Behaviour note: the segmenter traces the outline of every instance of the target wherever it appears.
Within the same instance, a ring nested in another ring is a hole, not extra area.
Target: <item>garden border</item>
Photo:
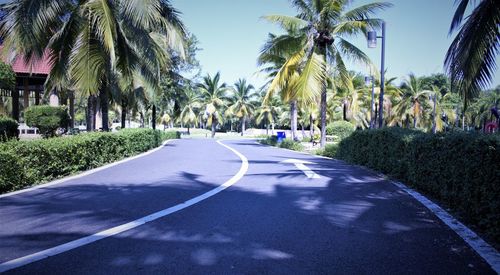
[[[169,139],[164,142],[159,146],[148,151],[141,153],[137,155],[125,158],[121,160],[104,165],[93,169],[87,170],[77,174],[64,177],[63,178],[48,182],[43,184],[35,185],[31,187],[3,194],[0,194],[0,199],[5,197],[9,197],[15,195],[47,187],[66,182],[71,180],[80,178],[109,168],[132,160],[151,154],[163,148],[167,143],[177,139]]]

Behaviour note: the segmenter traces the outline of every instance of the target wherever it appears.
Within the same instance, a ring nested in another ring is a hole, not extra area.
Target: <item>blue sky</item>
[[[229,84],[233,84],[238,78],[248,78],[256,87],[264,83],[263,77],[253,75],[257,70],[256,61],[259,51],[269,32],[280,32],[278,28],[259,18],[264,15],[275,14],[295,15],[295,11],[286,0],[172,0],[172,4],[183,13],[182,19],[192,33],[198,37],[202,50],[198,55],[204,74],[208,72],[213,74],[220,70],[222,79]],[[394,6],[389,10],[379,13],[377,17],[382,18],[387,22],[386,65],[390,76],[403,77],[412,72],[419,75],[443,72],[443,65],[444,57],[452,38],[448,36],[448,29],[455,9],[453,0],[392,0]],[[349,39],[368,54],[377,66],[380,64],[380,47],[373,49],[368,49],[364,37]],[[368,73],[365,67],[352,64],[350,68],[364,73]],[[367,0],[354,0],[352,6],[357,6],[373,1]],[[498,69],[492,86],[500,85],[500,75]]]

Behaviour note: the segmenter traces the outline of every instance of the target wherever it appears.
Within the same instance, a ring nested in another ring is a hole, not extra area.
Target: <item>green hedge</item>
[[[21,189],[27,186],[51,180],[78,172],[98,167],[157,147],[165,140],[178,134],[144,129],[127,129],[116,133],[90,133],[73,136],[31,141],[13,141],[0,144],[0,173],[0,193]]]
[[[302,151],[304,148],[302,144],[300,142],[291,140],[292,139],[284,139],[280,144],[279,142],[279,147],[296,151]]]
[[[17,139],[19,134],[18,129],[18,124],[15,120],[8,117],[0,116],[0,142],[8,141],[9,140],[13,139]]]
[[[274,135],[260,140],[260,143],[267,145],[274,146],[287,149],[298,151],[302,151],[304,149],[302,144],[300,142],[291,140],[292,139],[285,139],[281,141],[283,142],[278,143],[277,137],[278,136]]]
[[[387,128],[378,130],[358,131],[339,143],[339,147],[334,157],[372,168],[390,175],[404,182],[418,190],[438,200],[458,213],[466,222],[477,226],[497,241],[500,241],[500,135],[488,135],[468,133],[452,133],[435,135],[397,128]]]

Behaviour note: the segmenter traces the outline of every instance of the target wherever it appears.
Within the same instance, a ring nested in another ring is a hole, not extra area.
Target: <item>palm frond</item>
[[[299,18],[293,16],[279,15],[268,15],[266,16],[260,17],[272,23],[278,24],[280,26],[285,30],[296,30],[304,28],[308,26],[309,24],[308,22]]]

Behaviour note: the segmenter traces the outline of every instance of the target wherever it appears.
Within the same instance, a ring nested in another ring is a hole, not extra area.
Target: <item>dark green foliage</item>
[[[500,241],[500,135],[492,135],[474,134],[461,132],[435,135],[397,128],[388,128],[379,130],[357,131],[351,136],[340,142],[336,157],[352,163],[363,165],[391,175],[424,193],[438,200],[456,211],[466,222],[476,225],[497,241]]]
[[[355,126],[352,124],[346,121],[336,121],[326,126],[326,131],[327,135],[329,135],[336,136],[336,140],[341,140],[351,135],[355,130]]]
[[[18,137],[18,123],[13,119],[7,117],[1,116],[0,117],[0,142],[3,142],[12,139],[17,139]]]
[[[57,128],[67,128],[70,121],[70,118],[66,108],[64,107],[57,107],[45,105],[41,106],[31,106],[26,109],[24,114],[26,123],[28,126],[38,128],[42,136],[46,138],[55,136]]]
[[[0,89],[2,89],[11,90],[15,88],[16,80],[16,76],[11,66],[1,61],[0,62]]]
[[[327,145],[323,149],[318,152],[319,155],[325,156],[333,158],[336,157],[337,152],[338,148],[338,144],[325,144]]]
[[[423,132],[399,128],[386,128],[382,129],[365,131],[356,131],[350,137],[345,139],[340,142],[336,157],[350,162],[367,166],[375,169],[379,171],[393,175],[399,178],[405,178],[408,170],[408,164],[406,158],[410,144],[414,138],[423,134]]]
[[[175,135],[149,129],[127,129],[116,133],[90,133],[73,136],[31,141],[13,141],[0,144],[0,192],[10,191],[24,188],[24,187],[43,182],[78,172],[98,167],[108,163],[146,151],[159,146],[164,140]]]
[[[275,135],[273,135],[264,139],[261,139],[260,142],[261,143],[266,145],[275,146],[277,145],[277,136]]]
[[[23,168],[20,164],[18,158],[13,154],[8,153],[0,151],[0,193],[2,193],[14,189],[17,183],[24,182],[22,170]]]
[[[261,143],[266,145],[275,146],[282,148],[298,151],[302,151],[304,149],[301,143],[290,139],[284,139],[282,142],[278,143],[278,140],[276,135],[272,135],[274,136],[267,137],[266,139],[261,139],[260,142]]]
[[[179,131],[164,131],[166,132],[162,132],[162,138],[163,140],[172,139],[180,139],[181,137],[181,132]]]
[[[294,141],[291,139],[284,139],[280,144],[279,142],[279,147],[296,151],[301,151],[304,149],[301,143],[296,141]]]

